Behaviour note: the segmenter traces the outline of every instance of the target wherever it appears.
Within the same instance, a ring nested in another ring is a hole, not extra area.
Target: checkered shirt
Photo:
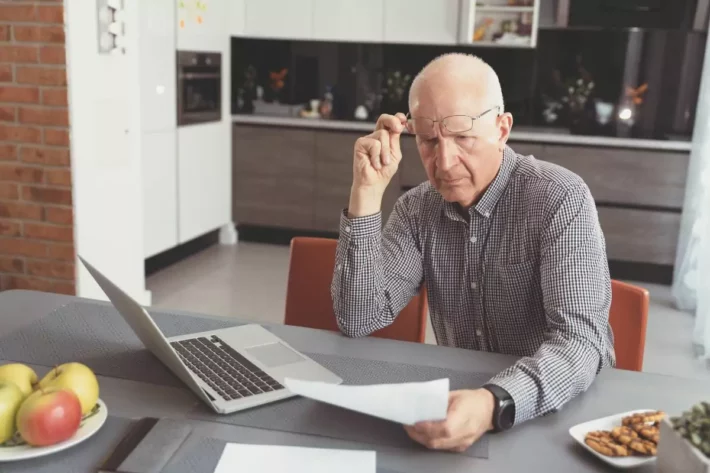
[[[516,405],[515,424],[555,411],[588,388],[602,368],[615,365],[613,335],[608,320],[611,297],[611,284],[603,235],[592,195],[581,178],[564,168],[527,156],[518,155],[506,146],[498,174],[477,204],[468,209],[468,219],[458,212],[455,204],[446,202],[428,181],[409,191],[398,200],[383,230],[380,214],[350,219],[343,212],[331,291],[338,325],[347,336],[358,337],[390,325],[425,282],[428,293],[430,316],[438,344],[520,356],[519,361],[490,380],[510,393]]]

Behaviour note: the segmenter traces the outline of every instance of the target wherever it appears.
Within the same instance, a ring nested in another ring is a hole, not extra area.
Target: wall
[[[150,298],[145,289],[143,246],[142,180],[142,167],[140,161],[140,115],[137,101],[139,96],[137,48],[140,34],[135,34],[138,23],[138,2],[127,1],[125,13],[127,30],[134,33],[127,36],[126,53],[122,55],[103,55],[98,53],[96,8],[85,0],[65,0],[67,29],[67,68],[69,91],[74,208],[75,212],[75,237],[77,253],[89,261],[126,292],[143,304],[149,304]],[[81,265],[77,273],[77,294],[82,297],[105,299],[105,295]]]
[[[17,1],[0,4],[0,290],[19,288],[73,294],[75,290],[74,240],[67,98],[63,18],[63,6],[60,1]]]

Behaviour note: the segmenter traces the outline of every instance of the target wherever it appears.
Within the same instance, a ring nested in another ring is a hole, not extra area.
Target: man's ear
[[[513,117],[511,113],[506,112],[498,117],[498,125],[497,123],[499,133],[498,138],[499,148],[501,152],[503,150],[510,136],[513,124]]]

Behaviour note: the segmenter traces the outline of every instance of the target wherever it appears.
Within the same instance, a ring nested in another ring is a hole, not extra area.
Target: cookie
[[[650,441],[641,438],[632,440],[627,447],[635,454],[646,456],[655,456],[657,453],[657,449],[656,444]]]
[[[642,438],[652,442],[657,445],[659,441],[660,433],[659,428],[653,425],[640,424],[636,424],[631,427],[635,433]]]
[[[631,453],[627,447],[616,442],[611,436],[611,432],[605,431],[595,431],[587,434],[585,438],[585,444],[586,444],[595,451],[603,455],[613,457],[622,457],[631,455]]]
[[[615,427],[611,432],[611,436],[617,443],[628,446],[632,440],[637,439],[639,436],[636,431],[626,426],[621,426],[619,427]]]
[[[662,411],[654,411],[656,412],[635,413],[622,419],[622,425],[626,426],[630,426],[636,424],[653,424],[663,419],[667,415]]]

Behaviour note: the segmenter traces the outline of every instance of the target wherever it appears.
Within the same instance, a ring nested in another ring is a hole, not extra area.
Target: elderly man
[[[424,282],[428,291],[430,315],[438,344],[521,356],[520,360],[481,388],[451,392],[447,419],[405,427],[410,437],[430,448],[463,451],[488,430],[499,431],[556,410],[588,388],[602,368],[614,365],[613,336],[608,322],[611,288],[604,241],[593,198],[582,179],[564,168],[515,153],[507,144],[512,125],[512,115],[505,112],[499,79],[490,66],[472,55],[447,54],[429,63],[413,81],[409,98],[410,115],[381,115],[372,134],[358,139],[354,147],[354,173],[349,206],[342,216],[336,268],[331,288],[338,325],[347,336],[363,336],[391,324]],[[386,188],[401,162],[400,136],[405,130],[413,134],[429,180],[399,198],[385,227],[381,229],[381,202]]]

